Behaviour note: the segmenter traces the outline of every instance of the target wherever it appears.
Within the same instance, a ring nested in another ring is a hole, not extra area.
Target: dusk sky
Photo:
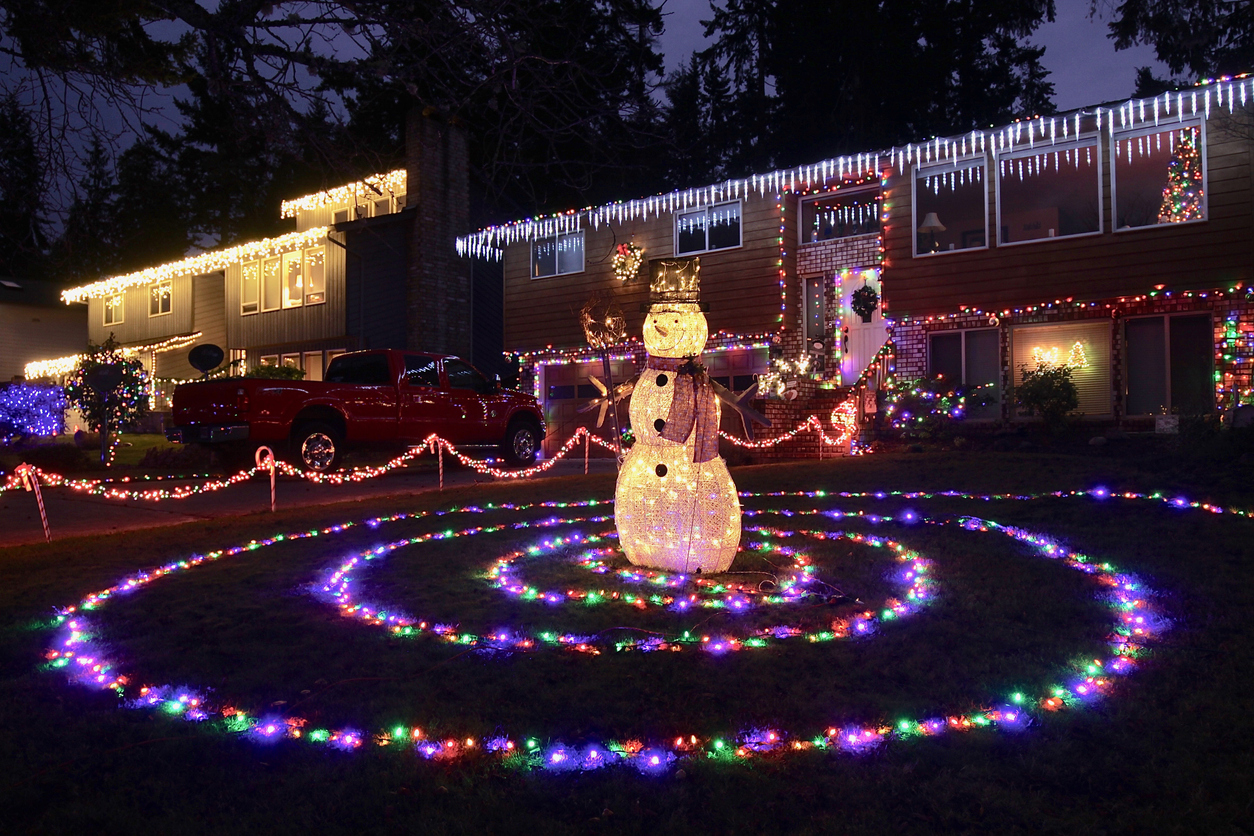
[[[1044,65],[1051,70],[1050,80],[1055,84],[1055,105],[1060,111],[1127,97],[1134,88],[1135,69],[1139,66],[1153,66],[1159,75],[1167,75],[1165,68],[1155,60],[1152,47],[1138,47],[1117,52],[1108,38],[1105,19],[1089,19],[1089,0],[1056,0],[1056,21],[1040,28],[1031,39],[1033,43],[1045,46]],[[668,73],[684,61],[692,51],[706,46],[700,19],[711,17],[709,0],[666,0],[664,8],[666,30],[661,39],[661,47],[665,54]]]

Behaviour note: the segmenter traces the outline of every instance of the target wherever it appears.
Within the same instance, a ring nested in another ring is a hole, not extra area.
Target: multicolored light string
[[[293,540],[337,534],[362,524],[351,523],[284,535],[178,561],[125,578],[112,588],[85,597],[78,605],[63,609],[57,618],[61,630],[47,656],[48,667],[63,670],[80,683],[115,691],[128,707],[157,708],[168,714],[197,722],[213,721],[218,727],[261,742],[289,738],[351,751],[370,743],[404,748],[429,759],[451,759],[474,755],[513,758],[512,763],[555,770],[594,769],[609,763],[627,763],[647,771],[665,769],[677,759],[697,757],[734,762],[767,754],[826,749],[849,752],[864,751],[890,741],[982,728],[1021,729],[1042,713],[1081,706],[1111,694],[1116,679],[1134,670],[1145,646],[1170,625],[1152,603],[1153,594],[1135,578],[1068,548],[1049,536],[971,516],[932,520],[906,511],[896,518],[830,508],[804,511],[783,508],[754,510],[751,515],[819,514],[837,520],[858,516],[872,523],[925,524],[1000,534],[1029,546],[1035,553],[1092,578],[1113,617],[1112,634],[1105,653],[1077,663],[1041,695],[1008,694],[1005,702],[972,711],[940,716],[830,725],[818,730],[796,731],[754,728],[723,736],[686,734],[647,746],[638,740],[596,742],[577,746],[512,735],[428,738],[420,723],[366,733],[355,729],[317,729],[300,717],[251,717],[196,690],[147,685],[138,688],[106,655],[85,614],[118,597],[141,589],[152,581],[226,557]],[[459,513],[521,512],[534,508],[594,507],[602,502],[466,507],[372,519],[363,524],[374,527],[393,521]],[[849,495],[873,499],[942,497],[993,498],[954,492],[875,492]],[[1109,498],[1115,495],[1103,489],[1049,493],[1042,496]],[[802,497],[820,501],[840,494],[824,492],[780,492],[750,496]],[[1226,509],[1177,497],[1169,505],[1223,513]],[[558,526],[568,521],[551,518],[534,522],[513,523],[508,527]],[[430,539],[453,539],[462,534],[446,531],[424,536]],[[816,530],[802,533],[816,537],[840,536],[839,532]],[[1158,499],[1164,495],[1123,493],[1123,498]],[[466,534],[506,528],[502,525],[467,529]],[[1026,499],[1025,495],[997,495],[1005,499]]]

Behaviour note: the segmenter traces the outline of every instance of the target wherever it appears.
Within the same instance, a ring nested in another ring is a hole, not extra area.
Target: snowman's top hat
[[[699,304],[702,311],[708,310],[708,305],[700,302],[700,257],[688,258],[660,258],[650,260],[650,290],[649,303],[642,305],[642,311],[648,311],[652,306],[682,303]]]

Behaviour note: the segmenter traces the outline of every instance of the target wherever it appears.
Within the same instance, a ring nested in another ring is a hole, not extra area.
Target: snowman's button
[[[665,374],[659,374],[656,378],[656,382],[657,386],[662,387],[668,384],[668,376]]]
[[[655,420],[654,425],[657,432],[661,433],[664,429],[666,422],[664,419],[659,418]]]
[[[665,464],[658,464],[655,469],[655,471],[658,477],[665,477],[668,471],[668,470]]]

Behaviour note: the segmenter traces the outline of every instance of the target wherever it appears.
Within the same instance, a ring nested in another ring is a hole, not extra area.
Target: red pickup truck
[[[368,445],[401,446],[419,442],[434,433],[459,446],[497,446],[511,465],[524,466],[533,463],[544,435],[543,415],[533,396],[501,388],[459,357],[390,349],[348,353],[332,359],[322,381],[296,381],[255,378],[228,378],[179,385],[173,396],[173,425],[165,431],[168,439],[178,443],[227,444],[250,451],[263,443],[288,452],[295,462],[306,468],[324,472],[336,467],[346,446]]]

